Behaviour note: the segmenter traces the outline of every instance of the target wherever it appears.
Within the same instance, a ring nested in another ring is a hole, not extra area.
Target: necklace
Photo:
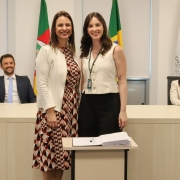
[[[102,46],[101,48],[97,54],[96,58],[95,58],[91,67],[90,68],[90,64],[92,49],[90,51],[89,61],[88,62],[89,76],[87,83],[87,89],[90,89],[91,91],[92,87],[92,83],[91,74],[95,63],[98,57],[102,50]]]

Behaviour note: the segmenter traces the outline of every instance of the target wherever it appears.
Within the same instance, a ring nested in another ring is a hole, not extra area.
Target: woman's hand
[[[57,128],[57,120],[56,115],[53,108],[51,108],[46,111],[47,113],[46,112],[47,118],[47,124],[52,128]]]
[[[126,112],[120,112],[119,115],[119,125],[120,129],[123,129],[127,124],[127,120],[128,122],[127,117],[127,116]]]

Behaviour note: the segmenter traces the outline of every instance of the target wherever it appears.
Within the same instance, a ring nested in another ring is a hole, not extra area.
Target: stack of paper
[[[108,146],[130,146],[130,138],[126,132],[117,132],[119,133],[114,133],[102,135],[98,137],[79,137],[73,138],[73,146],[93,146],[97,145]]]

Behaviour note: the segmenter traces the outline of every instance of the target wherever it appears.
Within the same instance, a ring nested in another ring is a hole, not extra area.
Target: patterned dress
[[[57,119],[58,127],[55,129],[50,128],[47,124],[46,114],[40,108],[37,114],[37,118],[35,128],[34,148],[33,159],[33,168],[39,169],[44,172],[49,170],[56,169],[68,170],[71,164],[70,151],[64,151],[62,144],[62,137],[73,137],[77,136],[77,118],[79,103],[79,96],[78,89],[80,77],[80,70],[77,64],[73,59],[68,48],[61,48],[61,52],[65,55],[67,66],[67,76],[62,105],[61,112],[55,112]]]

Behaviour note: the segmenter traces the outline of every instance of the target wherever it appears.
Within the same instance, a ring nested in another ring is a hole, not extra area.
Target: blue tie
[[[8,96],[8,103],[12,103],[13,101],[13,97],[12,96],[13,90],[12,77],[9,77],[9,83]]]

